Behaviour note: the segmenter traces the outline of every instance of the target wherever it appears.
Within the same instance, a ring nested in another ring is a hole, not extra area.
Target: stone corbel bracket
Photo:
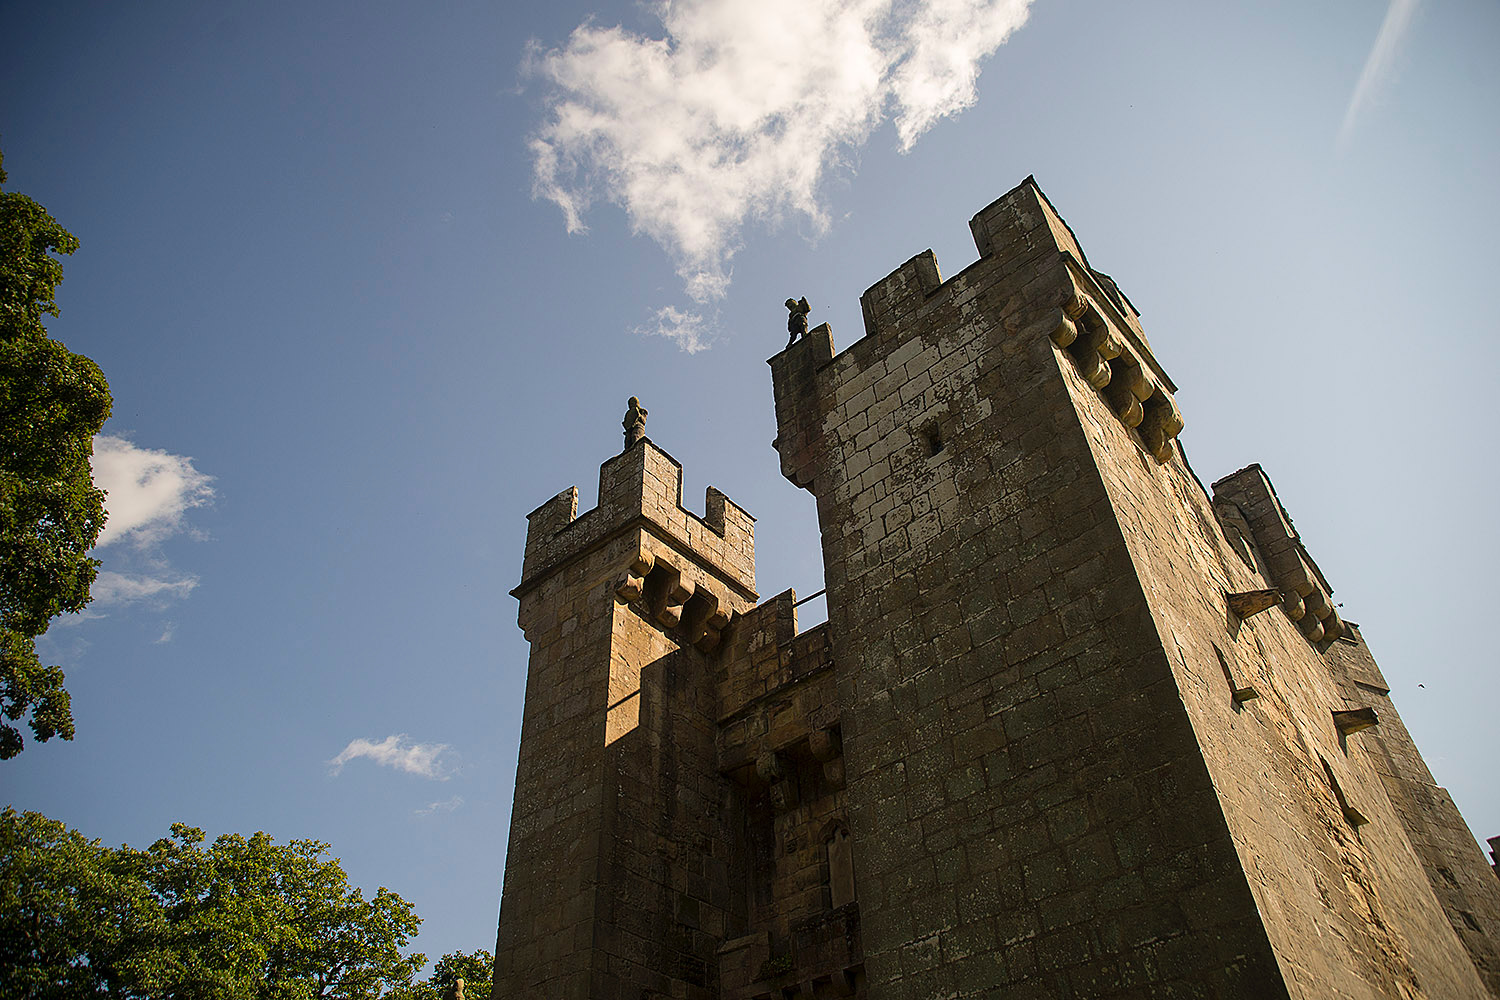
[[[1374,708],[1364,707],[1364,708],[1345,710],[1335,710],[1331,712],[1335,726],[1340,735],[1345,737],[1375,726],[1379,724],[1379,718]]]
[[[1226,594],[1226,602],[1231,612],[1241,620],[1248,619],[1282,602],[1282,594],[1273,588]]]
[[[781,755],[773,751],[768,751],[757,755],[755,762],[755,772],[757,777],[768,786],[772,805],[776,813],[781,814],[789,811],[797,806],[799,799],[795,765],[783,759]]]
[[[688,643],[707,655],[717,649],[733,617],[725,601],[711,587],[705,574],[693,573],[691,566],[680,566],[671,558],[643,547],[634,556],[617,580],[614,590],[615,600],[622,605],[635,605],[645,619],[654,623],[664,631],[676,631]]]
[[[814,728],[809,735],[809,745],[812,756],[822,765],[824,776],[830,787],[837,789],[845,788],[845,773],[840,733],[837,728]]]
[[[1121,332],[1094,297],[1074,285],[1058,312],[1050,339],[1070,357],[1083,379],[1102,393],[1120,422],[1138,433],[1147,451],[1160,463],[1168,462],[1174,450],[1173,443],[1185,424],[1171,392],[1131,340]]]

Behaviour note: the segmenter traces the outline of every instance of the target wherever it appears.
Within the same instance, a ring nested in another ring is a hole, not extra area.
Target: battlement
[[[682,465],[645,437],[600,465],[598,505],[579,516],[577,512],[577,487],[569,487],[529,514],[521,583],[511,592],[519,598],[564,565],[635,529],[641,529],[681,554],[743,598],[755,600],[754,518],[713,486],[706,489],[705,512],[701,517],[682,507]]]
[[[941,416],[932,416],[946,394],[961,385],[972,385],[995,358],[980,359],[992,341],[1022,342],[1047,336],[1158,463],[1169,462],[1184,421],[1173,397],[1177,387],[1157,360],[1140,324],[1138,312],[1109,276],[1092,268],[1072,232],[1031,177],[975,215],[969,223],[980,258],[945,281],[932,250],[923,251],[868,288],[860,298],[866,335],[836,355],[830,328],[821,326],[768,361],[772,370],[783,474],[796,485],[810,489],[827,460],[824,438],[831,420],[869,444],[890,436],[915,437],[941,424]]]
[[[882,332],[894,333],[902,327],[943,284],[934,251],[928,249],[909,260],[885,278],[870,287],[861,297],[861,306],[864,319],[866,336],[877,336]]]

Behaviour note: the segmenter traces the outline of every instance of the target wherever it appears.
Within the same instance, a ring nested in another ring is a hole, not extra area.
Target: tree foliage
[[[61,668],[40,664],[34,642],[59,614],[83,610],[99,563],[87,556],[104,524],[103,492],[94,486],[91,473],[92,440],[110,413],[111,399],[107,383],[97,364],[48,337],[41,317],[58,314],[54,291],[64,275],[55,254],[71,254],[79,243],[30,197],[0,190],[0,715],[14,722],[30,714],[30,726],[37,739],[73,738],[73,722]],[[18,728],[0,721],[0,760],[14,757],[25,745]]]
[[[102,997],[163,1000],[369,1000],[409,989],[426,956],[400,954],[421,923],[408,902],[382,886],[368,901],[348,880],[326,844],[300,840],[277,846],[267,834],[222,836],[205,847],[203,831],[174,823],[171,835],[143,850],[106,848],[42,814],[6,809],[0,816],[0,963],[9,996],[21,1000],[79,1000]]]
[[[431,975],[419,983],[393,991],[385,1000],[448,1000],[456,995],[455,985],[461,979],[464,983],[466,1000],[484,1000],[489,997],[493,978],[494,958],[488,951],[481,949],[471,953],[457,952],[446,954],[435,963]]]

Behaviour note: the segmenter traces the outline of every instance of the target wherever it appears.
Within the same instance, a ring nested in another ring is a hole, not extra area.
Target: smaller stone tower
[[[520,601],[519,622],[532,646],[498,938],[495,996],[584,1000],[625,995],[626,983],[653,982],[668,996],[671,983],[702,982],[719,939],[671,918],[688,905],[694,925],[721,929],[728,896],[728,868],[704,863],[719,812],[711,689],[692,682],[732,614],[755,605],[753,518],[711,487],[702,518],[681,505],[681,467],[673,458],[640,435],[601,467],[598,507],[577,517],[577,488],[562,492],[530,514],[521,584],[512,592]]]

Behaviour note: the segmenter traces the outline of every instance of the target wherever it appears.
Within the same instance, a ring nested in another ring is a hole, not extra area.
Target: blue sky
[[[0,770],[0,797],[114,843],[149,844],[172,824],[330,841],[355,882],[399,891],[426,920],[417,945],[431,956],[493,945],[527,654],[513,603],[528,510],[572,483],[592,505],[598,464],[617,450],[626,397],[642,397],[652,439],[683,462],[690,506],[711,482],[757,516],[760,593],[822,587],[813,501],[779,477],[766,359],[784,344],[784,298],[805,295],[844,346],[860,335],[859,293],[927,246],[950,275],[975,259],[966,220],[1030,173],[1139,309],[1159,359],[1178,384],[1187,453],[1206,482],[1261,461],[1352,621],[1360,622],[1426,758],[1480,837],[1500,833],[1492,764],[1500,755],[1494,644],[1480,626],[1493,616],[1497,537],[1493,378],[1500,356],[1488,295],[1496,270],[1500,7],[1480,2],[1109,3],[1075,0],[921,3],[692,0],[675,4],[29,4],[8,9],[0,120],[9,188],[31,194],[80,237],[50,330],[103,365],[116,399],[97,467],[113,488],[98,598],[85,616],[53,626],[43,652],[66,668],[79,737],[36,745]]]

